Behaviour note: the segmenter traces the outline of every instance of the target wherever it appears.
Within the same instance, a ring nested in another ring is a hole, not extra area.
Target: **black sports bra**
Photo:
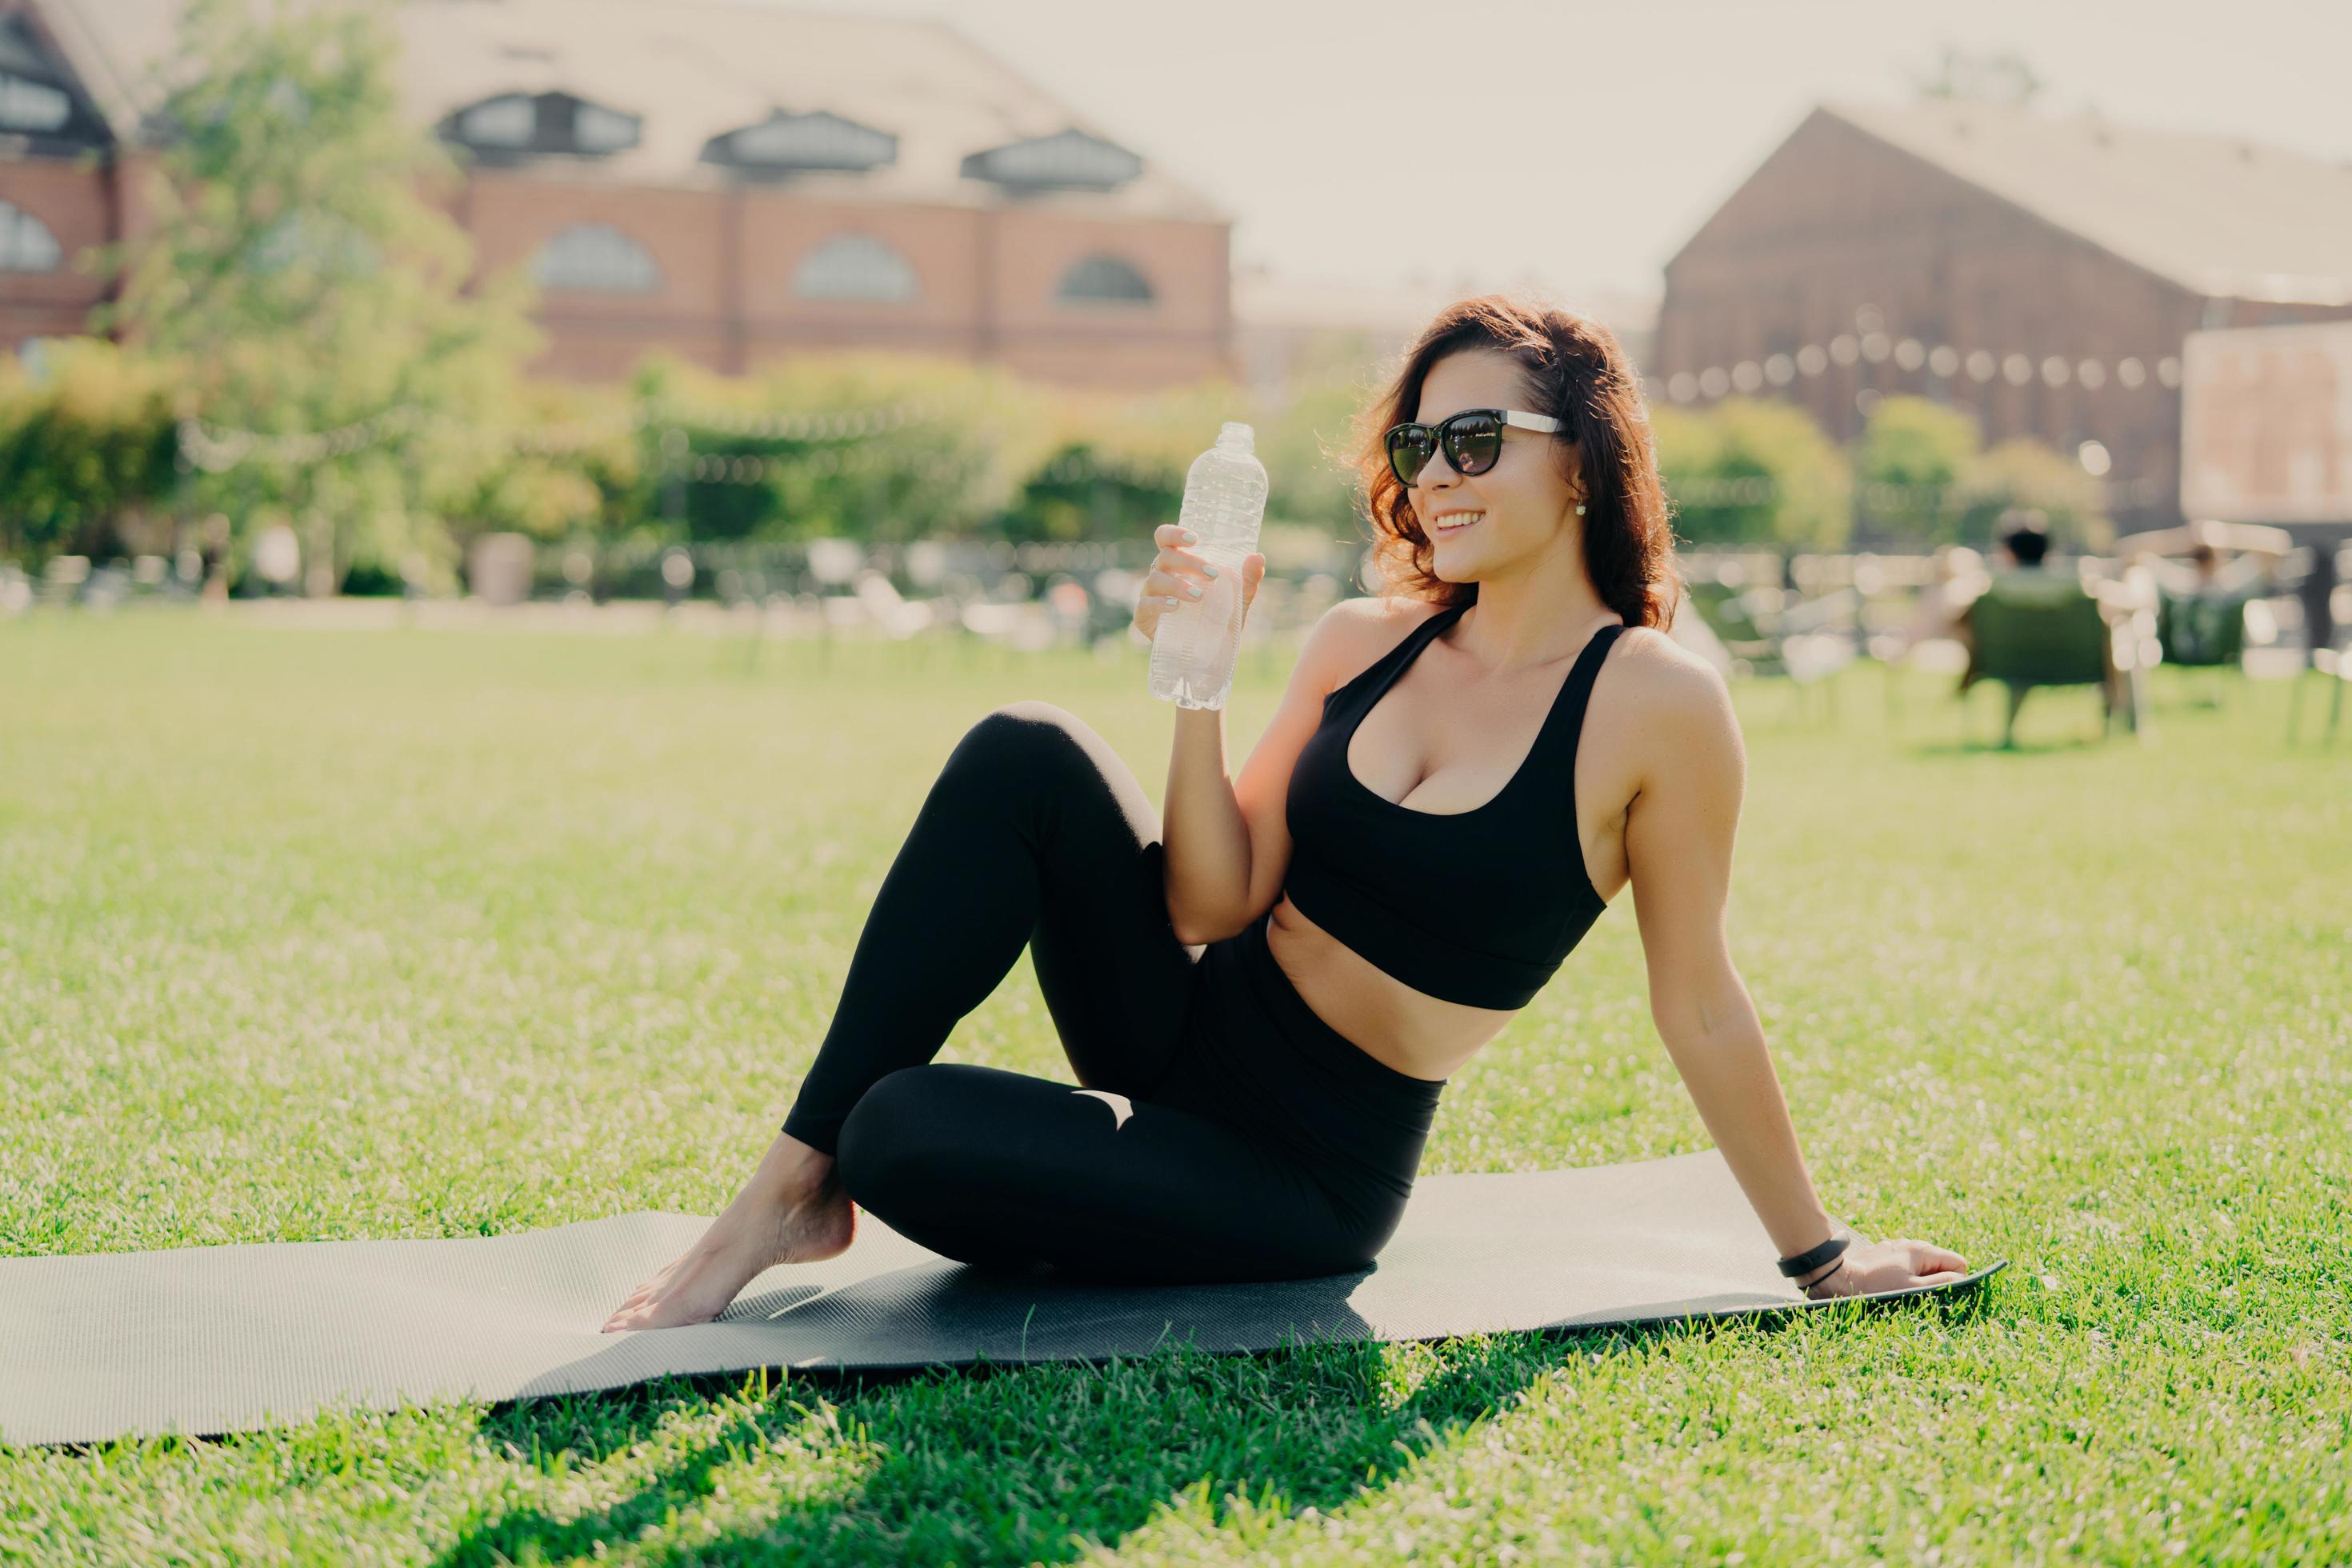
[[[1465,1005],[1517,1009],[1533,998],[1607,906],[1588,878],[1577,826],[1573,770],[1582,721],[1598,669],[1623,625],[1607,624],[1592,636],[1572,666],[1524,763],[1496,796],[1465,813],[1428,813],[1392,803],[1360,782],[1347,764],[1348,747],[1360,723],[1417,655],[1475,601],[1465,601],[1429,616],[1384,656],[1325,698],[1323,720],[1297,758],[1286,795],[1286,818],[1294,847],[1284,889],[1302,912],[1366,960],[1417,991]]]

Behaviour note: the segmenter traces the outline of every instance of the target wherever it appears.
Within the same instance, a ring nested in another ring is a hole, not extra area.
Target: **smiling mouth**
[[[1446,519],[1440,519],[1433,524],[1433,533],[1439,536],[1460,532],[1482,520],[1485,512],[1457,514]]]

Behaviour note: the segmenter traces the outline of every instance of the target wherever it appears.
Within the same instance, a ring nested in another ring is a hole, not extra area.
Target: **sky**
[[[1193,185],[1234,216],[1233,262],[1293,278],[1374,286],[1514,287],[1655,294],[1666,259],[1822,99],[1906,102],[1945,49],[2018,51],[2043,83],[2036,106],[2063,115],[2095,107],[2112,121],[2229,132],[2333,160],[2352,160],[2345,64],[2352,56],[2352,4],[2345,0],[1622,0],[1611,5],[1500,0],[1450,5],[1424,0],[812,0],[812,9],[946,19],[1074,108],[1101,132]]]

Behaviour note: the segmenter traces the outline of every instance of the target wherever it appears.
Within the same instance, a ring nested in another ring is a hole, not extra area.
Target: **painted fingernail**
[[[1202,586],[1195,584],[1188,584],[1186,592],[1192,596],[1200,596],[1202,592]]]
[[[1181,534],[1184,542],[1196,542],[1198,539],[1197,533],[1190,530],[1186,530]]]
[[[1206,576],[1213,579],[1218,575],[1218,568],[1213,565],[1204,567],[1204,572]]]
[[[1179,602],[1175,595],[1169,595],[1166,599],[1166,605],[1171,607],[1176,605]]]

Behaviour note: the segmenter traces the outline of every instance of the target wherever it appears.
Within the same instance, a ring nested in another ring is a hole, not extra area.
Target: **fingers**
[[[1145,577],[1142,589],[1147,595],[1175,595],[1192,598],[1202,597],[1205,590],[1202,583],[1192,577],[1160,571],[1153,571]]]
[[[1966,1271],[1968,1268],[1965,1258],[1951,1250],[1916,1239],[1906,1239],[1903,1244],[1908,1251],[1912,1268],[1915,1273],[1946,1270]]]
[[[1223,569],[1184,546],[1189,533],[1179,521],[1156,526],[1152,539],[1160,548],[1140,585],[1134,616],[1136,626],[1149,635],[1159,613],[1177,603],[1197,601],[1205,596],[1207,584]],[[1263,552],[1252,552],[1244,558],[1239,568],[1243,606],[1247,608],[1265,574],[1266,559]]]
[[[1160,548],[1153,563],[1155,570],[1194,572],[1205,577],[1216,575],[1218,568],[1198,553],[1185,548],[1199,542],[1180,523],[1161,524],[1154,530],[1154,542]],[[1244,571],[1248,571],[1247,562],[1256,562],[1259,572],[1263,571],[1265,558],[1262,553],[1254,552],[1245,558]]]
[[[1152,563],[1154,571],[1185,574],[1205,580],[1218,574],[1220,568],[1198,554],[1174,548],[1162,548]]]

